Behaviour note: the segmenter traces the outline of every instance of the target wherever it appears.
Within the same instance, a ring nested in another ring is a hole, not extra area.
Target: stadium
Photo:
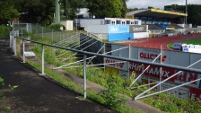
[[[180,51],[175,47],[177,50],[172,50],[175,48],[167,48],[169,43],[179,42],[183,40],[194,39],[201,37],[200,30],[199,28],[192,28],[192,24],[185,24],[185,19],[187,15],[186,13],[168,11],[156,9],[144,9],[146,10],[141,10],[129,12],[124,19],[120,18],[89,19],[78,19],[78,24],[80,28],[88,32],[91,35],[81,35],[81,40],[85,39],[90,40],[92,35],[96,37],[93,41],[87,42],[83,47],[89,45],[98,40],[99,42],[92,45],[88,51],[94,52],[98,52],[101,47],[105,44],[105,50],[99,53],[109,53],[113,56],[135,59],[143,61],[151,62],[168,65],[172,65],[184,67],[188,67],[191,66],[195,69],[200,69],[201,65],[200,61],[201,55],[196,52],[201,50],[200,45],[197,49],[195,46],[184,46],[190,51]],[[104,67],[106,71],[117,74],[123,77],[128,78],[134,73],[136,77],[132,84],[138,82],[149,87],[148,91],[154,89],[159,92],[165,91],[179,98],[183,98],[185,99],[189,98],[193,100],[197,98],[201,99],[201,90],[200,79],[201,75],[196,73],[190,72],[181,72],[174,69],[166,68],[162,68],[155,66],[134,62],[127,62],[119,60],[108,58],[99,59],[99,61],[104,62]],[[142,96],[140,93],[135,99],[143,98],[149,96],[149,95]],[[193,52],[189,52],[193,49],[197,50]],[[176,46],[181,48],[181,44]],[[105,40],[108,43],[104,43]]]

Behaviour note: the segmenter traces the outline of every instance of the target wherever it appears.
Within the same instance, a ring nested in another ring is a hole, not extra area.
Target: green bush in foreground
[[[7,26],[3,25],[0,25],[0,38],[4,38],[9,36],[11,28]]]

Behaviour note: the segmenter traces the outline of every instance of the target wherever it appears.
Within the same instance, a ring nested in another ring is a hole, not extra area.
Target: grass
[[[181,41],[180,43],[185,44],[190,44],[197,45],[201,45],[201,37],[199,38],[193,39]],[[173,48],[174,44],[175,43],[172,43],[168,44],[169,49],[170,48]]]

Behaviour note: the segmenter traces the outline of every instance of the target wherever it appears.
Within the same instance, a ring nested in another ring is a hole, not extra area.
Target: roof
[[[180,16],[184,17],[189,16],[185,13],[177,12],[162,10],[158,9],[152,9],[154,8],[150,9],[140,10],[130,12],[125,15],[128,16],[137,15],[141,16],[139,15],[144,16],[146,15],[147,16],[162,17],[171,18],[182,17]]]

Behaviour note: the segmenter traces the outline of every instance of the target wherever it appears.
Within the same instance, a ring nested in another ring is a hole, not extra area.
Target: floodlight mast
[[[187,10],[188,6],[187,4],[187,0],[186,1],[186,9],[185,13],[188,14]],[[187,16],[188,16],[187,14],[185,21],[186,26],[187,24]]]
[[[60,0],[55,0],[55,18],[54,22],[55,24],[59,24],[60,22]]]

